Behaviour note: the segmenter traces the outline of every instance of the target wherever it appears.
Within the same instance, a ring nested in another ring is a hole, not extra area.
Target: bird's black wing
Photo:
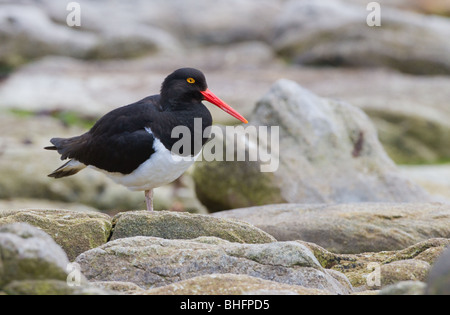
[[[146,130],[161,113],[159,106],[159,96],[151,96],[133,104],[118,108],[110,112],[97,121],[90,131],[81,136],[67,139],[55,138],[51,141],[61,155],[62,159],[70,158],[75,159],[87,165],[91,165],[103,170],[110,172],[118,172],[124,174],[129,174],[137,168],[151,156],[155,152],[153,148],[154,135]]]

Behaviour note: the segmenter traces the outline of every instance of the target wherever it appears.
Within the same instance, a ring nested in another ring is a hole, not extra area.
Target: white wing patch
[[[149,134],[153,135],[153,133],[150,127],[145,127],[145,129]]]

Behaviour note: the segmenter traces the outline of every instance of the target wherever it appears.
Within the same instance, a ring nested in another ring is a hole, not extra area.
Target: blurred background
[[[381,0],[381,27],[369,27],[366,22],[368,0],[235,0],[219,1],[197,0],[92,0],[76,1],[81,9],[80,26],[71,27],[67,24],[69,0],[0,0],[0,209],[34,208],[95,209],[112,213],[126,209],[144,209],[143,193],[131,192],[93,171],[84,171],[73,177],[56,181],[45,176],[62,164],[56,153],[43,150],[51,137],[69,137],[84,133],[100,116],[115,108],[158,93],[164,77],[179,67],[195,67],[205,72],[210,89],[246,117],[250,117],[256,103],[279,78],[292,79],[320,96],[341,99],[361,108],[368,114],[378,129],[380,140],[391,158],[398,164],[402,173],[434,195],[450,200],[450,0]],[[195,196],[193,180],[189,173],[175,183],[155,190],[156,208],[183,211],[207,212]],[[216,124],[230,124],[229,115],[210,107]]]

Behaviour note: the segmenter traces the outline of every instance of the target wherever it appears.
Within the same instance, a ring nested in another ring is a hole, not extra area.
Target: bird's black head
[[[186,106],[198,104],[205,100],[217,106],[234,117],[247,124],[247,120],[228,105],[212,93],[208,88],[204,74],[199,70],[191,68],[183,68],[177,70],[168,76],[163,82],[161,90],[161,103],[166,109],[175,110],[181,110],[186,109]]]
[[[161,89],[161,96],[163,101],[173,106],[177,106],[178,104],[199,103],[205,98],[201,93],[201,91],[206,91],[208,87],[207,86],[206,79],[203,73],[197,69],[189,68],[183,68],[175,71],[166,78],[163,83]]]

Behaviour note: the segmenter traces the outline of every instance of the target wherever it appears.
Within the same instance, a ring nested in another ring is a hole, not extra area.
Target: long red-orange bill
[[[205,98],[205,100],[215,105],[232,116],[241,121],[244,123],[248,123],[248,121],[230,106],[224,102],[215,95],[208,89],[204,90],[206,91],[201,91],[202,94]]]

